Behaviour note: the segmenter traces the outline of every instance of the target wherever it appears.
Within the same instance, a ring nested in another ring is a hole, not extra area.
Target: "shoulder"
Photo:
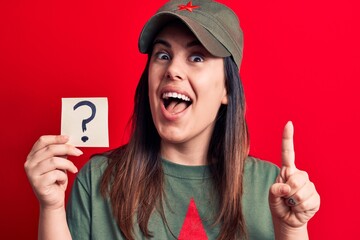
[[[92,182],[97,181],[100,179],[104,172],[108,164],[108,158],[104,155],[102,155],[98,154],[91,157],[87,163],[83,166],[77,175],[76,179],[82,183],[85,184],[89,184]]]
[[[95,171],[104,171],[108,164],[108,158],[104,155],[99,154],[91,157],[88,162],[84,165],[80,171],[79,175],[89,174],[90,172]]]
[[[252,156],[248,156],[245,161],[245,168],[253,168],[270,169],[279,169],[279,167],[273,163],[268,161],[257,158]]]
[[[244,174],[246,178],[253,178],[258,179],[263,178],[261,179],[272,181],[276,178],[279,173],[280,170],[278,166],[273,163],[250,156],[246,158],[245,163],[245,167]]]

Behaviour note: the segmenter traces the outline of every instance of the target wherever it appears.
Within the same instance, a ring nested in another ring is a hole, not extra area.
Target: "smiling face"
[[[189,29],[185,25],[178,23],[174,23],[165,27],[157,36],[154,41],[153,50],[150,57],[148,81],[149,85],[149,96],[150,106],[154,124],[162,140],[162,145],[166,144],[170,145],[187,144],[194,146],[208,146],[215,123],[216,117],[221,104],[227,104],[227,95],[225,85],[224,59],[212,56],[201,44]]]

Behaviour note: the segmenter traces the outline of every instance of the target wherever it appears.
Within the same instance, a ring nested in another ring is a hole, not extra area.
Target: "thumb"
[[[288,196],[291,190],[290,186],[284,183],[275,183],[270,187],[269,194],[269,205],[273,213],[274,212],[278,213],[281,215],[285,214],[285,213],[288,209],[287,207],[284,203],[284,197]]]
[[[270,188],[270,192],[269,196],[273,199],[281,198],[285,197],[290,193],[291,189],[291,188],[288,184],[282,183],[274,183]]]

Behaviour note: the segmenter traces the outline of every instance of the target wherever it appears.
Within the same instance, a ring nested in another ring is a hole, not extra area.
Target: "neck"
[[[208,149],[209,143],[200,144],[186,143],[175,143],[167,142],[163,140],[161,143],[161,156],[167,160],[178,164],[185,165],[194,166],[205,165],[208,163],[207,158]]]

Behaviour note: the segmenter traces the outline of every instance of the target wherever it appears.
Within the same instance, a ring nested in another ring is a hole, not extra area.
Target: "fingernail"
[[[79,149],[75,148],[75,154],[78,156],[82,155],[84,153]]]
[[[62,139],[67,141],[68,139],[69,141],[69,136],[65,135],[61,135]]]

